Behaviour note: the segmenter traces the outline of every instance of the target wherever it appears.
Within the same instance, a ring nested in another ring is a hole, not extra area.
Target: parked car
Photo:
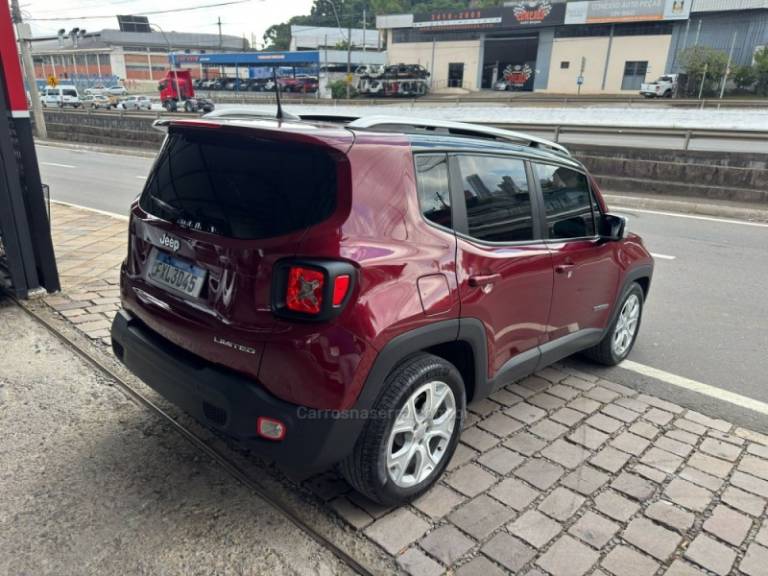
[[[658,97],[671,98],[678,93],[678,84],[679,74],[667,74],[661,76],[654,82],[641,84],[640,95],[650,98]]]
[[[459,442],[466,405],[545,366],[580,351],[601,364],[614,365],[626,358],[635,342],[652,277],[653,261],[638,235],[627,232],[625,219],[609,212],[593,177],[562,146],[536,137],[469,124],[384,117],[361,118],[342,126],[291,118],[271,121],[262,114],[227,110],[202,119],[164,119],[169,133],[140,197],[131,205],[129,251],[120,273],[122,307],[111,328],[114,354],[137,376],[206,425],[246,443],[265,456],[304,473],[337,464],[354,489],[387,506],[406,502],[425,492],[442,475]]]
[[[125,110],[151,110],[151,99],[147,96],[130,96],[121,100],[118,106],[119,107]]]
[[[113,107],[113,102],[111,98],[105,95],[98,95],[100,94],[93,95],[89,94],[81,98],[81,102],[85,108],[96,109],[109,109]]]
[[[68,107],[78,108],[82,105],[77,88],[73,85],[66,85],[62,84],[55,87],[47,86],[41,95],[41,102],[44,107]]]
[[[107,88],[106,90],[108,94],[118,96],[126,96],[128,93],[125,87],[121,85],[115,85]]]
[[[103,85],[97,84],[97,85],[84,89],[84,95],[102,95],[107,93],[107,89]]]

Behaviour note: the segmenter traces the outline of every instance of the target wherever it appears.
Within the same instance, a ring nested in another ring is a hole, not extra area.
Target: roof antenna
[[[273,65],[273,80],[276,97],[276,102],[277,108],[276,117],[278,120],[282,120],[284,116],[281,104],[280,95],[280,91],[277,76],[276,69]]]

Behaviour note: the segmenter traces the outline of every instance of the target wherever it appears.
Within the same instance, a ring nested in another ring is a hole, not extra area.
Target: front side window
[[[587,177],[582,173],[563,167],[541,164],[534,164],[534,171],[542,190],[547,222],[548,234],[550,239],[561,239],[590,237],[595,235],[595,204],[592,198]]]
[[[439,225],[451,228],[452,220],[449,187],[449,175],[446,155],[416,155],[415,162],[419,202],[423,214],[426,219]]]
[[[533,240],[534,236],[532,208],[524,161],[514,158],[466,155],[457,157],[463,185],[463,193],[466,205],[468,224],[468,233],[471,237],[488,242],[516,242]]]

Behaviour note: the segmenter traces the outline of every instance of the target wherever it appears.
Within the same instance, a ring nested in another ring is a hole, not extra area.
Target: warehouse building
[[[768,0],[591,0],[587,1],[521,0],[507,3],[503,7],[378,16],[376,25],[386,37],[389,63],[418,63],[431,70],[432,90],[456,88],[468,90],[490,89],[503,78],[512,89],[556,93],[636,93],[641,83],[680,69],[679,54],[687,47],[699,44],[729,52],[733,43],[733,63],[749,65],[757,48],[768,44]]]

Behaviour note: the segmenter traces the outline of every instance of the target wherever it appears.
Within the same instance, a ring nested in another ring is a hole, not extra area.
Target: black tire
[[[466,407],[466,394],[462,377],[456,368],[446,360],[427,353],[420,353],[405,360],[390,373],[385,382],[383,391],[373,410],[373,414],[387,414],[385,418],[372,418],[367,421],[351,455],[339,465],[340,471],[350,484],[359,492],[372,500],[387,506],[393,506],[407,503],[425,492],[439,479],[454,454],[459,439]],[[417,484],[406,488],[395,485],[390,479],[386,467],[386,460],[390,433],[395,420],[408,399],[421,385],[438,379],[448,385],[453,393],[456,406],[456,420],[451,438],[447,445],[439,462],[431,474]]]
[[[595,362],[608,366],[614,366],[618,364],[628,356],[632,349],[639,333],[642,321],[642,315],[644,307],[644,293],[642,287],[634,281],[625,291],[622,295],[618,303],[615,316],[603,338],[597,345],[583,352],[584,355]],[[638,296],[640,309],[636,329],[629,345],[622,355],[616,354],[612,345],[613,338],[619,321],[621,311],[627,300],[633,295]]]

